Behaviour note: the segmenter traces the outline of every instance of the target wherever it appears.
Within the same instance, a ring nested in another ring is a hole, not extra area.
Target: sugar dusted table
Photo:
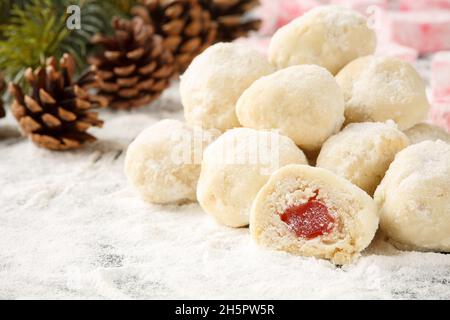
[[[94,131],[99,141],[79,151],[55,153],[37,148],[21,137],[11,116],[0,121],[0,204],[0,299],[30,298],[85,299],[165,299],[289,299],[314,298],[347,299],[351,298],[372,299],[435,298],[450,299],[450,255],[431,253],[401,252],[384,242],[380,235],[356,264],[343,268],[336,268],[328,262],[292,256],[259,248],[253,244],[246,229],[233,230],[218,225],[195,204],[179,207],[154,206],[142,202],[127,184],[122,170],[126,146],[142,129],[162,118],[183,118],[175,84],[156,105],[130,113],[102,111],[102,116],[106,121],[104,129]]]

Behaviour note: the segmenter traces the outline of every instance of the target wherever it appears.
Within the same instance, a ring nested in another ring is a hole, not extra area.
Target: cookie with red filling
[[[352,263],[371,242],[377,230],[379,220],[375,203],[371,197],[357,186],[327,170],[303,165],[290,165],[276,171],[258,194],[253,204],[251,214],[250,225],[252,236],[257,243],[270,248],[304,256],[326,259],[338,265]]]

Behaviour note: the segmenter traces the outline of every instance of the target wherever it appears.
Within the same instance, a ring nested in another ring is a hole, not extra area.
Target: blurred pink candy
[[[441,9],[445,9],[450,10],[450,0],[399,0],[399,6],[400,10],[406,11],[417,10]]]
[[[430,122],[445,129],[450,133],[450,103],[434,103],[430,111],[429,118],[429,122]]]
[[[383,56],[389,56],[397,58],[407,62],[411,63],[416,61],[418,57],[418,51],[412,48],[407,47],[393,42],[380,42],[377,48],[376,55]]]
[[[374,8],[369,6],[367,11],[370,15],[369,16],[369,26],[376,32],[377,36],[377,43],[376,55],[381,56],[391,56],[409,62],[415,62],[419,56],[419,52],[415,49],[395,42],[392,39],[391,23],[390,23],[388,11],[381,7],[377,6]]]
[[[369,17],[372,13],[371,7],[375,6],[381,9],[386,10],[388,7],[388,0],[331,0],[330,3],[331,4],[341,5],[352,9],[359,12],[360,13]]]
[[[257,13],[261,18],[263,22],[262,26],[260,30],[260,34],[268,36],[274,34],[278,29],[287,24],[296,18],[301,16],[308,11],[322,4],[315,0],[261,0],[261,5]]]
[[[389,16],[391,23],[392,40],[400,44],[416,49],[421,54],[433,53],[439,51],[450,50],[450,10],[425,10],[423,11],[418,11],[390,12]]]
[[[431,84],[432,94],[433,100],[439,103],[446,103],[450,104],[450,51],[445,52],[440,52],[433,56],[431,66]]]

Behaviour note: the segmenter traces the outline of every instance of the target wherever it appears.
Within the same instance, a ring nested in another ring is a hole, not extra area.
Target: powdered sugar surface
[[[101,140],[83,150],[64,153],[54,153],[39,149],[20,137],[11,117],[0,121],[0,146],[2,156],[0,162],[1,199],[0,222],[0,298],[86,298],[90,299],[105,298],[131,299],[138,298],[201,298],[205,299],[238,298],[326,298],[337,299],[360,298],[450,298],[450,255],[431,253],[401,252],[384,242],[380,236],[359,261],[354,265],[339,269],[325,261],[293,256],[260,248],[252,243],[247,229],[230,229],[218,225],[195,204],[181,207],[166,207],[149,205],[141,201],[133,190],[127,186],[123,171],[124,152],[129,142],[144,128],[162,118],[183,118],[176,87],[167,92],[157,107],[130,113],[104,111],[102,116],[107,120],[104,129],[93,131]]]

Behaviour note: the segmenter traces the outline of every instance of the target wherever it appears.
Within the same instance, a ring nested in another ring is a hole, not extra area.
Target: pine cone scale
[[[25,133],[29,134],[36,131],[40,130],[43,127],[38,122],[31,117],[30,116],[26,116],[20,119],[20,124]]]
[[[160,96],[160,93],[158,93],[154,95],[150,95],[139,98],[132,100],[130,104],[132,107],[136,107],[142,105],[148,104],[149,103]]]
[[[171,36],[180,34],[183,29],[185,25],[184,21],[182,20],[174,20],[169,23],[165,24],[162,28],[162,29],[167,35]]]
[[[92,124],[93,125],[98,125],[98,127],[102,127],[103,125],[103,121],[99,120],[98,117],[98,113],[94,112],[91,112],[87,114],[81,119],[84,121]]]
[[[72,89],[69,90],[74,90],[72,91],[76,94],[74,95],[78,97],[81,99],[88,100],[90,96],[88,92],[77,85],[76,85],[72,87],[67,87]]]
[[[76,140],[74,140],[63,137],[62,139],[67,149],[69,149],[78,148],[80,145],[78,141]],[[91,142],[95,140],[89,139],[84,138],[84,141],[89,142]],[[52,145],[50,148],[53,147]],[[53,146],[56,147],[56,146],[57,145]]]
[[[142,91],[149,90],[153,90],[152,88],[155,82],[155,80],[154,79],[150,79],[139,83],[137,86],[138,89]]]
[[[118,78],[117,80],[117,84],[121,87],[131,87],[135,85],[139,82],[139,77],[135,77],[137,76],[130,78]]]
[[[199,36],[202,30],[202,26],[200,23],[196,22],[192,22],[186,26],[184,31],[187,36],[192,37]],[[199,39],[200,41],[201,43],[201,39]]]
[[[169,50],[174,51],[179,47],[182,42],[182,38],[178,36],[170,36],[165,39],[164,40],[164,46],[169,49]]]
[[[157,67],[157,63],[153,61],[150,64],[142,66],[143,67],[139,68],[138,73],[141,75],[150,75]]]
[[[158,36],[154,39],[156,39],[154,47],[150,50],[150,56],[154,59],[160,56],[163,59],[167,62],[168,62],[169,65],[172,59],[172,56],[166,49],[163,44],[163,39]]]
[[[112,93],[117,91],[121,88],[120,87],[118,84],[114,83],[101,82],[100,87],[101,90],[108,93]]]
[[[77,121],[75,125],[77,130],[81,132],[84,132],[88,130],[91,126],[91,124],[87,122],[84,122],[80,120],[81,121]]]
[[[131,51],[127,53],[127,58],[133,60],[138,60],[142,58],[145,53],[145,49],[143,48],[138,48],[137,50]]]
[[[48,113],[41,115],[41,118],[43,122],[44,122],[46,126],[52,129],[61,127],[62,123],[59,119],[52,115]]]
[[[226,8],[232,6],[234,6],[240,2],[240,0],[210,0],[213,4],[221,8]]]
[[[52,137],[38,134],[31,134],[31,140],[36,144],[45,148],[52,150],[59,150],[63,149],[59,140]],[[65,143],[66,148],[68,148],[69,144]]]
[[[165,15],[170,18],[177,18],[181,16],[184,11],[183,5],[180,3],[176,3],[175,1],[175,3],[169,6],[165,11]]]
[[[56,103],[56,100],[47,92],[43,89],[40,89],[39,92],[39,98],[41,102],[41,103],[48,104],[52,104],[52,105]]]
[[[241,22],[241,16],[231,15],[229,16],[223,16],[218,19],[219,22],[223,25],[227,27],[235,26]]]
[[[75,114],[60,107],[58,109],[58,117],[67,122],[70,122],[76,120],[77,118],[76,114]]]
[[[106,97],[98,95],[96,95],[90,97],[90,101],[95,104],[100,106],[102,108],[107,107],[110,102],[110,100]],[[87,115],[92,114],[96,112],[91,112]],[[103,122],[102,123],[103,125]]]
[[[12,104],[11,109],[13,116],[18,120],[26,115],[26,111],[25,107],[24,107],[16,101],[15,100]]]
[[[158,70],[153,73],[153,77],[157,78],[158,79],[164,79],[170,76],[171,75],[173,70],[172,67],[168,66],[163,66]]]
[[[135,72],[136,68],[136,65],[132,65],[121,67],[116,67],[113,69],[115,74],[118,76],[123,77],[129,76],[130,75]]]
[[[122,55],[123,54],[119,51],[105,51],[105,57],[110,61],[116,61],[120,59]]]
[[[184,43],[183,46],[180,47],[180,52],[184,53],[188,53],[193,52],[199,49],[201,45],[201,40],[198,38],[194,38]]]
[[[96,72],[98,73],[97,74],[100,79],[106,81],[104,80],[108,80],[114,77],[114,73],[110,71],[106,71],[100,70]]]
[[[24,97],[25,107],[29,110],[34,113],[42,112],[43,110],[39,103],[35,100],[27,95]]]
[[[75,102],[75,106],[77,109],[86,110],[91,108],[91,102],[81,99],[75,99],[74,102]],[[62,105],[63,106],[65,106],[63,102]]]
[[[133,88],[129,89],[125,89],[119,90],[118,94],[120,97],[127,98],[133,98],[139,95],[140,91],[136,88]]]
[[[158,81],[160,82],[156,82],[152,87],[155,91],[160,91],[163,87],[164,89],[165,84],[164,81]]]

